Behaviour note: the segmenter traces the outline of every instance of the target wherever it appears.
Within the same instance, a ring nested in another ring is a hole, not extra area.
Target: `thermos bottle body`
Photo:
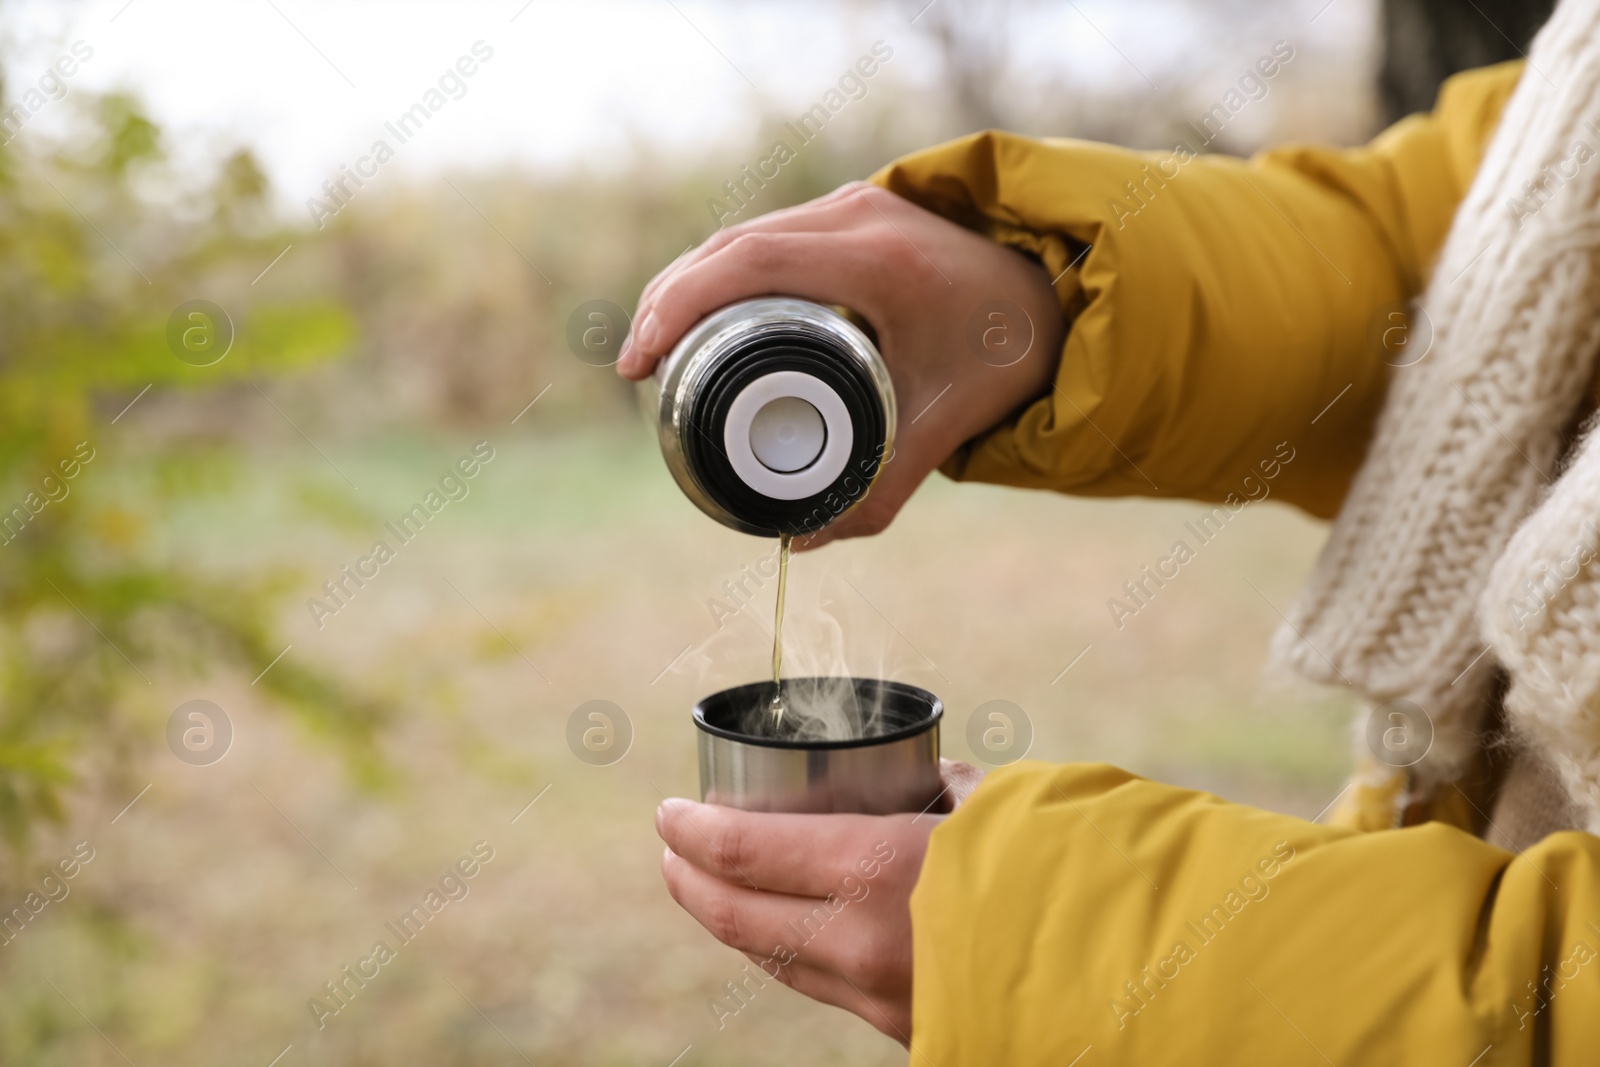
[[[655,371],[660,390],[657,429],[666,464],[682,490],[704,512],[729,527],[761,536],[813,533],[861,503],[892,453],[896,416],[894,393],[888,372],[873,341],[847,318],[824,305],[789,297],[763,297],[728,305],[696,324]]]

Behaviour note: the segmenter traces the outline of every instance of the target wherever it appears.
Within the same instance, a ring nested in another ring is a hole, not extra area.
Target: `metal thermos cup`
[[[732,528],[761,536],[813,533],[862,502],[891,453],[897,415],[891,378],[873,341],[849,319],[824,305],[788,297],[764,297],[728,305],[695,325],[657,367],[655,379],[660,388],[657,427],[662,453],[681,490],[705,513]]]
[[[756,734],[745,730],[752,708],[764,715],[773,693],[773,682],[750,683],[710,695],[694,707],[693,716],[698,732],[701,793],[703,801],[754,811],[887,814],[928,810],[943,791],[939,770],[939,727],[944,707],[938,696],[912,685],[877,679],[799,679],[784,679],[785,692],[829,683],[858,708],[873,708],[871,735],[852,740],[822,741]]]

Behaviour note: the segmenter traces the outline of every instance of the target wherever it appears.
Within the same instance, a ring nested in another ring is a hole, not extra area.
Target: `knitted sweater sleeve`
[[[1019,764],[993,773],[961,808],[934,831],[912,902],[914,949],[912,1064],[964,1065],[1381,1064],[1525,1065],[1593,1063],[1600,1023],[1600,837],[1559,833],[1517,857],[1442,824],[1371,834],[1319,826],[1142,779],[1103,765]]]
[[[917,152],[886,167],[872,180],[921,205],[1035,255],[1050,270],[1070,324],[1053,390],[953,455],[942,469],[951,477],[1104,496],[1134,494],[1225,501],[1230,496],[1259,498],[1263,478],[1274,495],[1322,516],[1334,514],[1362,457],[1392,366],[1409,358],[1405,346],[1423,331],[1408,329],[1400,304],[1420,290],[1522,66],[1507,64],[1457,76],[1446,84],[1434,112],[1405,119],[1362,148],[1286,146],[1248,160],[1197,153],[1214,127],[1190,125],[1189,141],[1168,151],[1139,152],[1093,143],[986,132]]]

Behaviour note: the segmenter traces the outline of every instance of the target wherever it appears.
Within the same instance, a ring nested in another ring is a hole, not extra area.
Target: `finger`
[[[813,551],[839,540],[875,535],[886,528],[911,494],[911,490],[896,493],[892,484],[874,486],[874,492],[850,510],[819,530],[796,538],[793,542],[793,549],[796,553]]]
[[[986,773],[969,763],[941,758],[939,766],[940,776],[946,788],[945,803],[941,810],[945,812],[951,812],[961,805],[982,782]]]
[[[686,251],[651,279],[642,292],[635,311],[634,322],[643,322],[657,302],[662,288],[669,279],[720,251],[745,234],[754,232],[771,233],[834,232],[848,225],[852,216],[836,209],[867,183],[854,182],[809,202],[783,209],[716,231],[698,246]],[[629,334],[616,368],[625,377],[638,381],[653,372],[655,364],[667,353],[663,351],[646,354]]]
[[[800,204],[780,209],[715,231],[704,242],[677,258],[648,283],[641,295],[638,305],[639,314],[646,312],[661,285],[670,274],[694,264],[725,247],[739,236],[749,232],[832,232],[847,224],[849,217],[834,210],[865,183],[853,182],[822,196]]]
[[[716,247],[689,256],[656,279],[639,303],[624,352],[617,365],[626,378],[644,378],[665,357],[690,326],[716,309],[744,298],[767,295],[791,295],[828,303],[840,303],[839,295],[851,291],[848,286],[830,285],[791,269],[774,276],[770,269],[775,258],[798,255],[803,242],[811,249],[805,260],[812,275],[827,274],[815,265],[823,253],[831,252],[837,260],[847,246],[840,236],[818,234],[814,228],[751,227],[714,242]],[[700,283],[686,288],[681,283],[691,277]],[[822,291],[836,295],[818,296]]]
[[[918,428],[914,417],[908,425],[902,416],[901,427],[878,476],[863,498],[822,529],[798,536],[793,543],[795,551],[812,551],[835,541],[874,535],[885,530],[925,480],[959,446],[959,441],[929,422]],[[896,392],[903,411],[927,410],[946,390],[927,388],[917,381],[916,370],[896,373]],[[893,340],[884,348],[886,360],[894,361]],[[922,396],[931,393],[931,401],[924,406]]]
[[[713,311],[735,301],[758,296],[780,294],[824,303],[848,305],[873,321],[876,302],[870,297],[882,289],[888,275],[900,273],[902,257],[894,247],[861,232],[848,235],[757,232],[744,233],[717,253],[673,273],[640,318],[634,343],[640,359],[653,360],[668,352],[692,325]],[[896,284],[917,287],[918,278],[896,277]]]
[[[885,530],[928,474],[929,470],[914,471],[909,463],[886,469],[864,498],[834,521],[817,531],[795,538],[793,547],[796,552],[811,551],[838,540],[874,535]]]
[[[663,850],[662,875],[674,900],[721,943],[748,953],[775,953],[783,945],[794,947],[817,938],[836,918],[844,898],[836,898],[833,910],[822,899],[766,891],[728,882],[698,867],[669,848]],[[826,942],[815,941],[814,965],[827,966],[833,956],[822,954]]]
[[[869,995],[857,985],[837,974],[806,964],[803,955],[784,966],[777,966],[777,958],[746,952],[746,957],[759,968],[765,978],[778,982],[814,1000],[846,1010],[859,1016],[887,1035],[909,1044],[909,1019],[899,1019],[895,1010]]]
[[[657,814],[657,831],[673,852],[706,873],[728,883],[800,896],[821,897],[838,890],[842,879],[856,871],[859,862],[872,860],[874,842],[884,838],[880,818],[856,815],[809,815],[748,812],[713,804],[699,804],[675,797],[660,804]]]
[[[861,981],[871,981],[871,950],[864,948],[861,929],[837,929],[855,912],[850,901],[838,896],[831,901],[756,890],[720,880],[667,849],[663,852],[662,874],[675,901],[719,941],[753,958],[787,960],[820,976],[853,974]]]

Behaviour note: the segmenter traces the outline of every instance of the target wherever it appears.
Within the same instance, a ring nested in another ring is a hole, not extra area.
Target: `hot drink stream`
[[[783,532],[780,536],[779,559],[774,628],[774,641],[772,659],[774,691],[769,711],[774,731],[781,727],[785,711],[781,687],[782,636],[787,570],[790,556],[791,534]]]

